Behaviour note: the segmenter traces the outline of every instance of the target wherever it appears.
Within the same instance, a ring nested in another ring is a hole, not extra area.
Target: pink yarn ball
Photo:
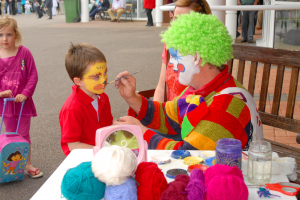
[[[206,191],[206,200],[247,200],[249,194],[248,189],[244,181],[242,171],[237,168],[239,167],[232,167],[225,165],[214,165],[206,170],[204,174],[205,178]]]
[[[205,180],[205,184],[212,178],[219,175],[229,175],[236,176],[242,179],[243,181],[243,175],[241,170],[239,170],[237,166],[231,167],[226,165],[218,164],[210,167],[204,172]]]
[[[244,180],[236,176],[228,175],[221,175],[213,178],[207,182],[206,187],[207,187],[206,200],[247,200],[249,194],[248,189],[245,183],[244,184]]]
[[[190,181],[187,186],[185,190],[188,192],[187,199],[190,200],[204,200],[205,195],[206,191],[206,187],[204,181],[204,175],[201,169],[193,169],[190,175]]]

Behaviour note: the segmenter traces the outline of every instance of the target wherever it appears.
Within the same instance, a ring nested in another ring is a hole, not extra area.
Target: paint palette
[[[208,170],[208,166],[200,164],[195,164],[197,165],[192,165],[188,167],[187,171],[190,173],[191,173],[191,171],[195,169],[199,169],[203,171],[204,172],[207,168]]]
[[[203,151],[199,152],[198,156],[204,158],[205,159],[213,157],[215,157],[215,151]]]
[[[183,175],[188,175],[188,174],[187,170],[181,169],[171,169],[167,171],[166,175],[168,178],[175,179],[176,176],[178,175],[185,174]]]
[[[205,165],[209,166],[213,166],[215,163],[215,157],[213,157],[205,159]]]
[[[191,156],[190,152],[185,150],[175,150],[177,151],[173,151],[171,155],[172,158],[177,159],[183,159],[187,157]]]
[[[184,158],[184,159],[183,163],[187,165],[194,165],[202,163],[204,159],[200,157],[190,157],[192,156],[188,157]]]
[[[155,155],[151,157],[151,162],[153,162],[159,165],[162,165],[167,164],[171,162],[170,156],[164,155]]]

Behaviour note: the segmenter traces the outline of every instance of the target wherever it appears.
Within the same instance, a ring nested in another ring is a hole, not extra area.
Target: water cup
[[[266,183],[270,183],[272,171],[272,156],[271,145],[269,142],[265,141],[252,141],[248,152],[248,166],[247,177],[249,182],[255,185],[265,185]]]

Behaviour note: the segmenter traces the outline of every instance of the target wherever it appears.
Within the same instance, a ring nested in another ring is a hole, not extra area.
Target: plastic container
[[[68,23],[79,22],[80,20],[80,0],[64,0],[65,16],[67,24]]]
[[[235,166],[239,166],[237,167],[241,170],[242,153],[241,142],[240,140],[229,138],[224,138],[226,139],[221,139],[217,141],[217,146],[215,150],[216,152],[216,158],[215,163],[218,164],[222,164],[227,165],[232,167]]]

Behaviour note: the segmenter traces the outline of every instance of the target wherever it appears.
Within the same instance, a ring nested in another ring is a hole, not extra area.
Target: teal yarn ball
[[[104,197],[105,189],[105,184],[101,182],[96,178],[95,178],[91,168],[91,162],[84,162],[80,164],[77,167],[69,169],[64,176],[62,181],[61,188],[61,192],[64,198],[68,199],[69,200],[99,200],[103,198]]]
[[[127,178],[127,179],[124,184],[113,186],[107,186],[105,190],[105,194],[104,199],[107,200],[137,200],[137,190],[136,181],[132,178]]]

